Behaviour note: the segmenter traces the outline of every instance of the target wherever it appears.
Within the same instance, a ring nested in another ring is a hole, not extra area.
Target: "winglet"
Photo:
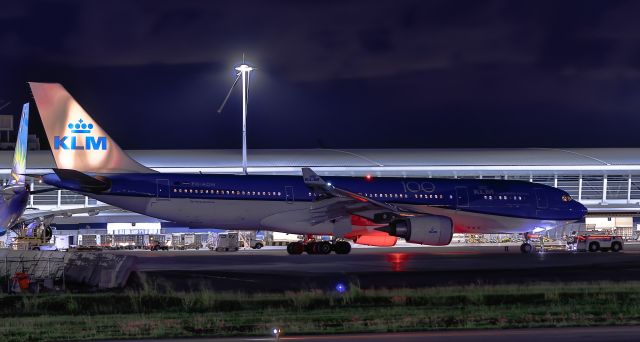
[[[304,181],[307,186],[325,186],[327,185],[325,181],[310,168],[302,168],[302,172]]]

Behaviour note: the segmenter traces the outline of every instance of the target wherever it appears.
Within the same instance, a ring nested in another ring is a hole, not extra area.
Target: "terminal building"
[[[470,178],[510,179],[534,182],[563,189],[589,209],[589,213],[583,225],[596,229],[605,229],[629,236],[637,236],[638,224],[633,218],[640,215],[640,148],[590,148],[556,149],[528,148],[524,149],[360,149],[248,150],[248,173],[255,174],[301,175],[301,167],[311,167],[321,176],[341,175],[346,176]],[[237,150],[129,150],[128,154],[144,165],[161,172],[202,173],[242,173],[241,153]],[[55,219],[57,229],[108,229],[126,234],[142,229],[157,232],[189,228],[128,212],[104,212],[98,215],[77,215]],[[32,195],[29,206],[40,210],[83,207],[97,204],[95,200],[64,190]],[[27,174],[38,174],[50,172],[55,165],[50,151],[29,151],[27,159]],[[13,151],[0,151],[0,177],[8,181]],[[46,187],[32,182],[34,190]]]

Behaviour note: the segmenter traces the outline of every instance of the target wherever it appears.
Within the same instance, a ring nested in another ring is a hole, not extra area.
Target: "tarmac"
[[[334,289],[337,283],[356,284],[362,288],[381,288],[476,284],[514,284],[542,282],[625,281],[640,281],[640,244],[627,243],[623,252],[578,253],[547,249],[544,253],[521,254],[518,245],[458,245],[439,247],[354,248],[350,255],[287,255],[285,248],[267,248],[260,250],[242,250],[237,252],[189,251],[117,251],[112,253],[136,256],[139,277],[156,285],[157,289],[166,288],[190,290],[205,288],[218,290],[267,292],[312,289]],[[611,327],[579,327],[524,329],[498,329],[384,333],[290,336],[285,332],[277,339],[266,331],[263,337],[164,339],[145,341],[188,342],[208,341],[225,342],[266,341],[307,341],[312,342],[335,341],[455,341],[459,342],[484,341],[496,342],[517,340],[522,341],[637,341],[640,334],[640,326],[615,326]]]
[[[191,251],[117,251],[112,253],[137,256],[137,270],[139,278],[133,277],[130,285],[135,286],[136,281],[143,278],[175,290],[189,290],[204,288],[217,290],[252,291],[266,292],[334,288],[337,283],[356,284],[362,288],[405,287],[480,284],[516,284],[538,282],[632,281],[640,281],[640,244],[627,244],[622,252],[573,253],[564,251],[548,251],[541,253],[521,254],[518,245],[494,245],[477,246],[456,245],[443,247],[354,248],[350,255],[288,255],[285,249],[272,247],[259,250],[241,250],[237,252],[216,252],[207,250]]]
[[[154,342],[203,342],[207,341],[220,342],[278,341],[296,341],[317,342],[340,341],[356,341],[369,342],[388,341],[407,342],[430,341],[467,342],[483,341],[500,342],[512,341],[529,342],[539,341],[552,342],[556,341],[567,342],[603,341],[637,341],[640,334],[640,326],[619,326],[617,327],[582,327],[560,328],[516,329],[501,329],[442,331],[420,332],[360,334],[351,334],[319,336],[308,335],[304,336],[293,336],[281,335],[279,339],[272,337],[216,338],[161,339],[147,339],[143,341]],[[130,342],[138,340],[116,340],[122,342]]]

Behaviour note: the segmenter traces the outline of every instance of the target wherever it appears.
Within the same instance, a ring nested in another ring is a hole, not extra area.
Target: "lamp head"
[[[243,64],[238,67],[237,67],[234,69],[242,73],[243,72],[248,72],[253,70],[253,68],[245,64]]]

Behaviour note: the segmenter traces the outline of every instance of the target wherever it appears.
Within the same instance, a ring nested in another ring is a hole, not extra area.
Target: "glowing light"
[[[406,264],[410,257],[409,254],[405,253],[390,253],[386,255],[387,261],[391,263],[392,269],[392,271],[397,272],[402,272],[406,270]]]
[[[372,175],[368,174],[365,176],[365,180],[367,181],[371,181],[373,179]]]
[[[338,283],[335,288],[338,293],[345,293],[347,289],[346,285],[345,285],[342,283]]]
[[[253,70],[253,68],[245,64],[243,64],[238,67],[237,67],[234,69],[240,72],[248,72]]]
[[[330,182],[327,183],[328,186],[332,186],[332,183]]]

